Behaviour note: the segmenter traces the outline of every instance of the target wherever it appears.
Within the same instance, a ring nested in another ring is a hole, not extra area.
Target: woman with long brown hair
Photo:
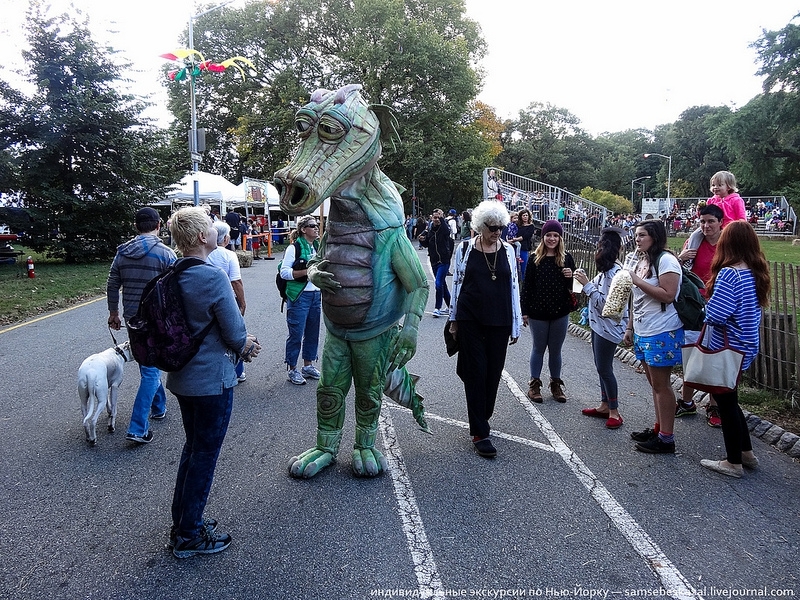
[[[756,234],[751,225],[745,221],[732,221],[722,230],[711,266],[711,277],[707,288],[710,296],[706,309],[706,323],[714,327],[707,346],[713,350],[724,347],[724,333],[732,347],[745,353],[742,369],[746,371],[759,352],[759,330],[763,309],[768,305],[771,285],[768,266]],[[705,459],[701,460],[701,465],[718,473],[738,478],[743,475],[743,467],[756,468],[758,460],[753,453],[748,426],[738,402],[738,386],[732,392],[711,395],[719,406],[724,441],[727,455],[725,459],[717,461]]]

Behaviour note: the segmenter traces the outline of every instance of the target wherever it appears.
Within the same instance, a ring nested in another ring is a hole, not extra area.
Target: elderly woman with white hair
[[[470,430],[474,447],[480,456],[491,458],[496,457],[496,451],[489,437],[490,431],[489,420],[493,413],[508,345],[516,343],[520,333],[522,323],[515,249],[500,238],[503,227],[509,223],[509,213],[501,202],[489,200],[478,205],[472,213],[471,226],[476,235],[455,249],[454,287],[449,326],[450,333],[459,341],[457,373],[464,383]]]

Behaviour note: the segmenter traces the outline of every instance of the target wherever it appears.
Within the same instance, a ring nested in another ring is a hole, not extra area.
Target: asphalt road
[[[568,335],[563,354],[568,403],[533,405],[525,399],[531,342],[527,331],[510,351],[492,425],[499,457],[490,461],[476,456],[468,436],[463,388],[442,341],[443,320],[426,317],[421,324],[419,349],[409,368],[419,374],[433,435],[423,434],[406,411],[385,404],[378,444],[390,460],[390,472],[374,479],[356,479],[349,470],[353,435],[352,393],[339,461],[311,481],[288,477],[289,458],[312,446],[315,438],[315,383],[298,388],[287,382],[282,362],[286,327],[273,281],[278,261],[258,261],[243,272],[248,307],[246,321],[266,349],[247,369],[248,380],[236,389],[234,411],[206,509],[235,540],[225,553],[179,561],[164,547],[170,524],[169,505],[183,437],[177,401],[169,394],[167,420],[153,423],[154,442],[137,447],[124,440],[139,371],[129,363],[121,392],[117,431],[111,435],[100,426],[96,448],[85,445],[76,387],[76,372],[84,357],[111,346],[104,298],[0,330],[0,422],[2,474],[0,493],[0,599],[206,598],[240,600],[261,598],[354,600],[380,597],[675,598],[790,597],[800,593],[800,464],[754,439],[761,467],[737,481],[701,469],[700,458],[724,458],[721,431],[708,428],[702,415],[677,420],[677,455],[655,456],[635,452],[628,433],[653,424],[651,393],[644,376],[616,361],[624,426],[615,432],[604,429],[602,420],[583,417],[579,409],[596,403],[599,387],[588,343]]]

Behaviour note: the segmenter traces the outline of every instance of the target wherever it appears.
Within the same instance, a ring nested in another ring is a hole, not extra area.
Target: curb
[[[752,435],[760,439],[769,445],[795,459],[800,459],[800,436],[785,430],[781,427],[770,422],[746,410],[742,409]],[[622,362],[634,368],[640,367],[641,363],[630,350],[618,346],[614,356]],[[575,337],[579,338],[591,343],[591,331],[573,323],[569,323],[568,332]],[[671,383],[676,395],[680,398],[683,381],[681,377],[673,373],[671,377]],[[701,395],[698,404],[702,403],[709,394],[698,391]]]

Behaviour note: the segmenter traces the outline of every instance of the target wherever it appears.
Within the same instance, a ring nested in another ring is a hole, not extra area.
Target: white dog
[[[105,406],[108,414],[108,432],[114,432],[117,407],[117,391],[123,379],[124,363],[132,360],[132,356],[129,343],[127,342],[93,355],[84,360],[78,371],[78,393],[80,398],[83,417],[83,424],[86,434],[86,440],[92,446],[96,445],[96,426],[100,414]]]

